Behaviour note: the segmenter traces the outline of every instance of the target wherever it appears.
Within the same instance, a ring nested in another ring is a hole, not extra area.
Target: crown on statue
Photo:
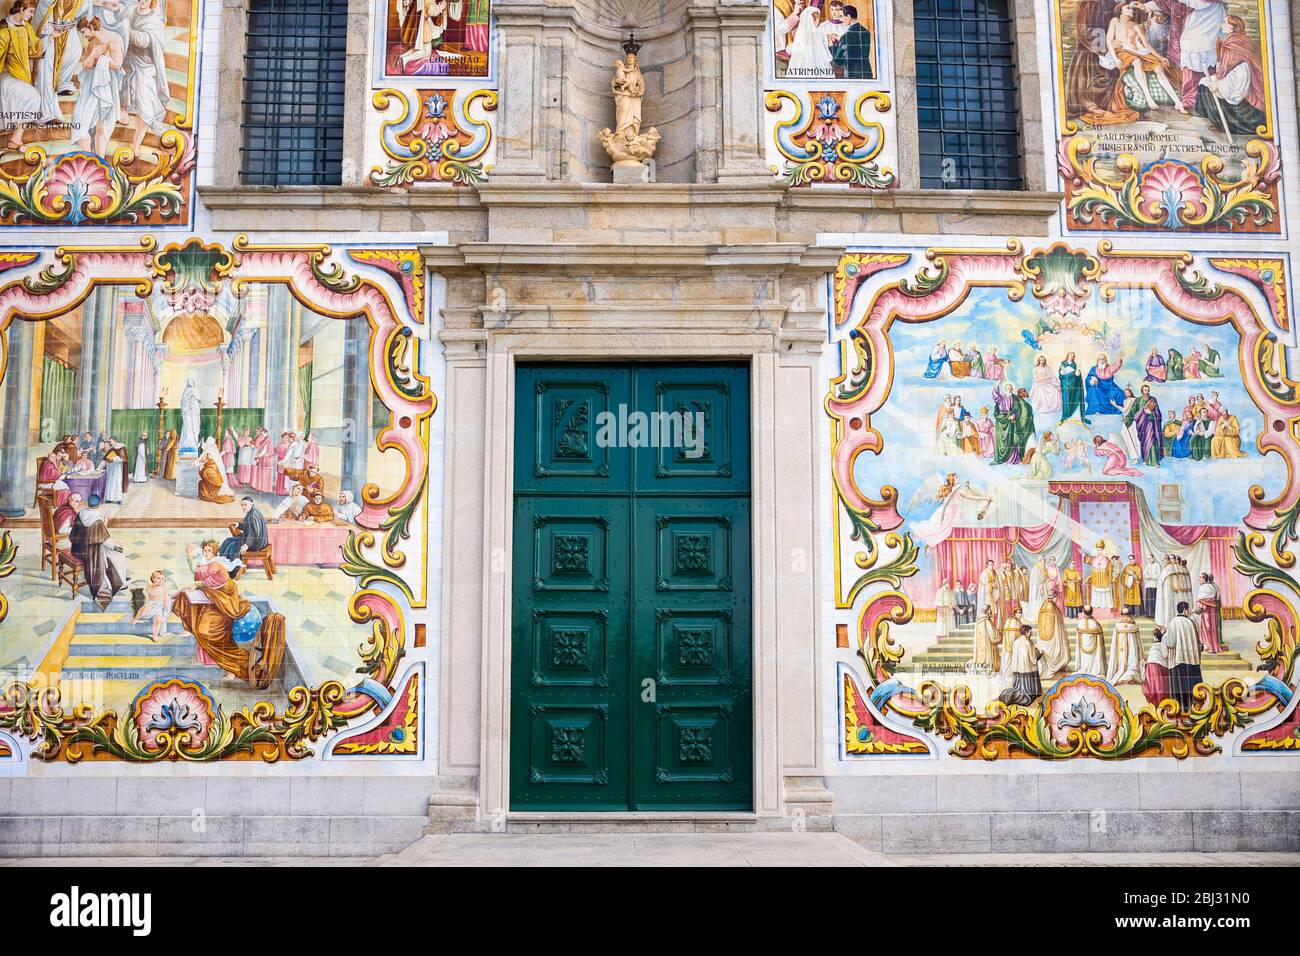
[[[635,40],[634,31],[630,31],[628,39],[622,43],[622,48],[625,53],[631,55],[636,55],[642,45]]]
[[[1097,540],[1095,547],[1098,550],[1105,550],[1105,540]]]

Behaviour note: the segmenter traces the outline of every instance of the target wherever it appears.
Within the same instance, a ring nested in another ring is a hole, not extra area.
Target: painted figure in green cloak
[[[1185,374],[1184,368],[1185,362],[1183,355],[1176,348],[1170,348],[1167,353],[1168,381],[1180,381],[1184,380]]]
[[[994,391],[995,413],[995,439],[994,464],[1021,463],[1024,459],[1027,444],[1036,434],[1032,407],[1029,402],[1027,392],[1022,388],[1017,390],[1011,383],[1005,383],[1000,390]]]
[[[1058,368],[1058,373],[1062,397],[1062,410],[1060,422],[1064,423],[1077,412],[1080,421],[1085,425],[1092,425],[1085,413],[1085,398],[1083,378],[1079,370],[1074,352],[1069,352]]]

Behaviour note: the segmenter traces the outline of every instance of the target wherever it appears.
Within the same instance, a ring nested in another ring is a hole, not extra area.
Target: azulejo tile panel
[[[135,762],[302,759],[319,755],[421,757],[424,681],[421,614],[426,604],[426,491],[434,401],[422,352],[425,266],[414,249],[258,243],[240,235],[228,244],[196,237],[165,243],[146,234],[132,245],[19,250],[0,253],[0,322],[4,329],[0,458],[5,490],[0,501],[0,638],[6,682],[0,727],[40,761],[121,760]]]
[[[1246,233],[1282,233],[1281,207],[1282,155],[1276,127],[1271,24],[1267,0],[1228,0],[1195,5],[1169,0],[1145,4],[1116,4],[1103,0],[1053,0],[1053,61],[1058,142],[1057,164],[1065,193],[1063,224],[1067,231],[1106,231]]]
[[[1288,286],[1289,257],[1155,251],[1103,242],[1094,247],[1009,241],[1004,247],[851,252],[834,276],[834,331],[842,362],[825,399],[831,423],[835,604],[853,636],[839,661],[843,757],[935,752],[966,759],[1190,757],[1292,748],[1295,718],[1281,719],[1293,703],[1299,584],[1294,576],[1300,388],[1287,371],[1295,336]]]
[[[9,35],[12,48],[28,50],[31,59],[6,74],[5,139],[0,152],[0,225],[36,227],[167,226],[192,224],[200,0],[158,0],[94,5],[77,0],[47,0],[33,4],[18,4],[0,29]]]
[[[769,40],[773,58],[765,98],[768,161],[774,173],[791,186],[835,185],[874,189],[896,188],[894,134],[891,95],[892,70],[888,69],[880,24],[888,21],[888,5],[883,16],[873,0],[849,3],[838,0],[771,0]]]

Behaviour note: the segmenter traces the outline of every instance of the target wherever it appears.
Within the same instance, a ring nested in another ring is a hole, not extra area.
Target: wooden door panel
[[[752,806],[752,740],[748,370],[730,366],[647,366],[520,366],[517,377],[512,601],[511,806],[520,809],[746,809]],[[634,415],[684,412],[700,416],[699,441],[687,449],[656,442],[606,445],[597,417],[605,412],[622,416],[618,439],[637,435]]]
[[[598,424],[606,413],[617,416],[619,406],[630,403],[631,373],[626,369],[603,367],[579,368],[563,366],[521,367],[518,371],[516,396],[515,491],[591,494],[598,492],[625,492],[629,489],[631,449],[598,442]]]
[[[693,439],[689,442],[670,441],[639,449],[635,461],[635,484],[639,494],[667,494],[705,491],[747,493],[749,486],[749,397],[747,369],[728,366],[693,366],[671,367],[650,366],[638,370],[635,388],[638,408],[650,414],[659,434],[675,439],[679,435]]]
[[[632,796],[638,807],[663,809],[708,806],[719,809],[744,809],[752,806],[751,743],[749,540],[748,500],[740,497],[669,497],[637,498],[635,523],[638,541],[650,540],[650,546],[639,548],[633,569],[633,651],[636,657],[633,685],[652,676],[655,698],[632,708]]]
[[[625,553],[630,530],[627,498],[520,496],[514,508],[514,596],[512,605],[511,802],[517,808],[558,809],[568,808],[619,809],[628,806],[627,720],[627,661],[629,652],[629,574]]]

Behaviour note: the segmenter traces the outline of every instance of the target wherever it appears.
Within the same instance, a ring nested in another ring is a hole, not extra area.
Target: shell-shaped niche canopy
[[[573,0],[572,5],[582,18],[599,25],[625,31],[629,29],[649,32],[658,26],[680,23],[683,19],[690,0]]]

